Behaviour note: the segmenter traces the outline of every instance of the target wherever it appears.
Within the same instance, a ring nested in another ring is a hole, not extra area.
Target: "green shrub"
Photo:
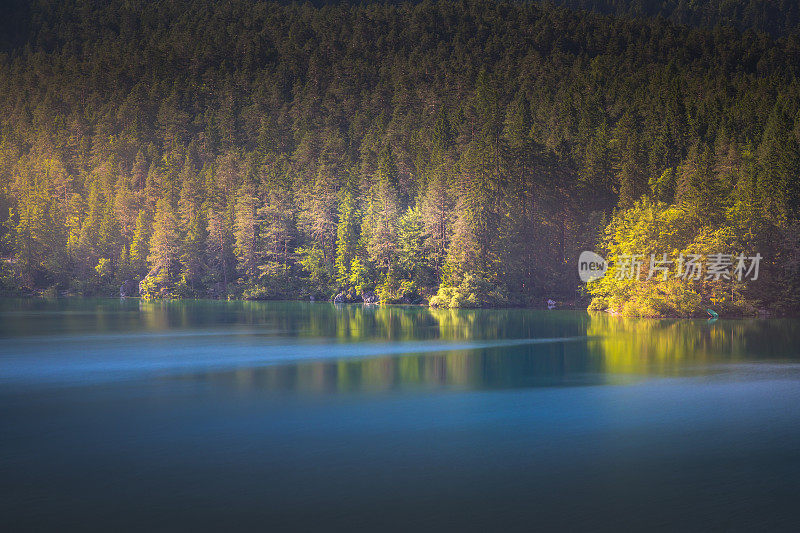
[[[397,280],[390,274],[382,285],[378,286],[377,293],[380,303],[412,303],[418,301],[420,297],[414,282],[409,280]]]
[[[494,285],[483,277],[468,273],[457,287],[442,286],[436,295],[432,297],[429,303],[432,307],[465,308],[500,307],[509,305],[509,299],[502,288]]]

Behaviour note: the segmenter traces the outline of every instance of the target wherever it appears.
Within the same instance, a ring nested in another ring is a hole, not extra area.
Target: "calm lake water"
[[[800,324],[797,320],[682,321],[622,319],[582,312],[514,310],[451,311],[411,307],[369,307],[287,302],[141,302],[133,300],[0,301],[0,512],[5,530],[264,530],[431,530],[742,530],[796,531],[800,529]]]

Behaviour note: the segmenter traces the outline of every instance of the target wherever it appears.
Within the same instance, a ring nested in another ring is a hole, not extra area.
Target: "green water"
[[[467,530],[797,530],[800,520],[796,502],[800,481],[800,326],[798,320],[632,320],[580,312],[515,310],[432,310],[420,307],[370,307],[290,302],[142,302],[135,300],[5,300],[0,303],[0,513],[17,530]]]

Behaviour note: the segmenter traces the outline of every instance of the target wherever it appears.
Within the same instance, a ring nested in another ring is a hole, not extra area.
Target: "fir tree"
[[[158,271],[161,279],[168,280],[179,273],[180,247],[180,229],[174,210],[165,197],[158,202],[153,225],[153,232],[150,239],[149,253],[147,257],[147,262],[151,271]]]
[[[247,277],[252,278],[256,277],[257,267],[260,257],[259,236],[258,232],[260,223],[257,217],[257,212],[259,208],[254,187],[250,185],[245,185],[238,191],[236,201],[234,231],[235,245],[234,249],[241,272]]]
[[[352,262],[356,257],[356,250],[359,238],[360,218],[355,205],[355,200],[353,192],[347,188],[343,188],[341,194],[341,199],[339,203],[339,211],[337,229],[337,250],[335,264],[337,276],[337,284],[341,290],[350,288]]]
[[[141,210],[137,216],[136,223],[130,246],[129,258],[130,266],[133,276],[138,278],[144,275],[147,265],[147,258],[150,252],[150,241],[151,231],[150,218],[145,210]]]

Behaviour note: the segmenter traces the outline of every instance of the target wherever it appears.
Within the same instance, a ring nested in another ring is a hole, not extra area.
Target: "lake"
[[[793,319],[704,321],[626,319],[575,311],[503,310],[433,310],[421,307],[370,307],[292,302],[70,300],[0,300],[0,512],[6,531],[47,530],[300,530],[456,530],[553,530],[798,531],[800,520],[800,321]]]

